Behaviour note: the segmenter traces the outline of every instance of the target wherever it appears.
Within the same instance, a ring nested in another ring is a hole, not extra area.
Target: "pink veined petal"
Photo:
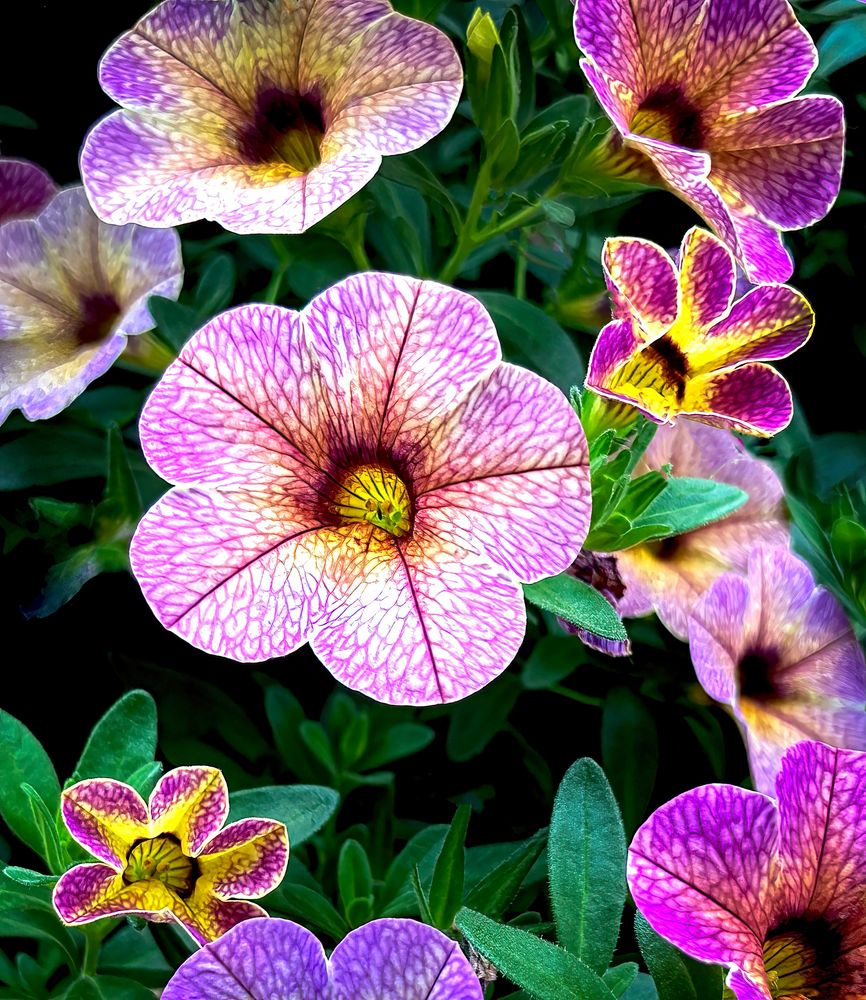
[[[689,649],[698,679],[709,695],[716,700],[732,706],[737,699],[737,667],[743,651],[743,630],[751,595],[747,581],[735,574],[724,574],[698,599],[692,611],[688,626]]]
[[[735,369],[699,377],[688,383],[683,408],[683,415],[749,434],[761,436],[771,436],[780,432],[789,424],[793,414],[793,402],[787,381],[772,366],[751,362]]]
[[[805,742],[787,752],[777,782],[781,836],[782,880],[785,887],[787,912],[792,915],[825,917],[831,920],[846,916],[861,905],[866,873],[864,869],[866,834],[866,753],[833,749],[816,742]]]
[[[694,226],[686,235],[681,243],[680,264],[680,283],[682,302],[680,321],[691,328],[705,328],[727,313],[733,300],[736,284],[736,265],[731,253],[723,242],[703,229]]]
[[[64,790],[61,800],[61,811],[65,825],[74,839],[91,854],[120,872],[125,867],[128,853],[134,842],[148,835],[149,814],[145,802],[135,790],[122,782],[107,778],[90,778],[79,782]]]
[[[435,531],[464,548],[495,560],[527,583],[564,571],[574,560],[589,528],[590,490],[586,441],[579,420],[561,391],[537,375],[512,365],[501,364],[471,389],[463,401],[439,424],[430,427],[423,474],[416,478],[417,520],[436,525]]]
[[[260,898],[277,887],[284,877],[289,857],[288,833],[284,824],[275,820],[251,818],[230,824],[209,840],[196,860],[202,877],[211,884],[213,893],[223,899],[238,897],[250,899]]]
[[[785,282],[791,277],[794,268],[792,256],[786,248],[782,234],[778,229],[757,216],[744,214],[742,211],[732,212],[731,218],[736,234],[736,244],[739,248],[739,259],[749,280],[753,282]]]
[[[122,875],[104,864],[82,864],[74,867],[61,876],[53,891],[53,904],[62,921],[69,925],[85,924],[107,916],[132,913],[160,917],[170,913],[182,903],[159,880],[146,880],[127,884]]]
[[[622,82],[611,78],[590,59],[582,59],[580,64],[600,104],[620,133],[624,136],[629,130],[629,124],[638,108],[640,100],[636,92]]]
[[[656,931],[691,957],[704,961],[744,969],[761,962],[764,937],[775,918],[773,888],[778,846],[778,826],[775,804],[768,797],[728,785],[707,785],[682,794],[656,811],[637,833],[629,850],[628,881],[637,906]]]
[[[324,621],[310,640],[311,648],[340,682],[377,700],[395,704],[436,704],[464,698],[494,679],[515,656],[525,633],[525,608],[521,590],[513,576],[498,566],[436,535],[436,524],[430,530],[428,513],[416,517],[413,534],[408,541],[371,537],[373,532],[385,533],[370,526],[367,546],[359,547],[357,541],[327,568],[324,584],[332,594]]]
[[[644,93],[646,84],[646,73],[641,51],[641,41],[633,13],[619,0],[577,0],[575,7],[575,37],[579,48],[610,78],[621,81],[635,92]]]
[[[301,314],[311,351],[317,360],[319,381],[315,388],[324,410],[320,425],[331,441],[340,441],[346,457],[356,462],[376,460],[382,449],[411,463],[428,425],[436,414],[453,407],[466,390],[495,367],[502,354],[492,321],[481,303],[470,295],[433,282],[370,271],[347,278],[316,297]]]
[[[754,978],[743,970],[735,969],[727,979],[727,985],[733,993],[737,1000],[773,1000],[765,975],[757,972]]]
[[[646,344],[646,339],[638,323],[631,318],[611,321],[599,332],[592,351],[587,368],[586,385],[598,391],[608,386],[618,369],[632,358]]]
[[[275,489],[258,492],[242,490],[172,490],[144,515],[131,542],[130,557],[132,570],[159,621],[197,647],[244,662],[255,662],[291,652],[306,640],[329,595],[320,586],[321,571],[331,549],[338,548],[346,529],[324,528],[321,519],[300,512]]]
[[[267,912],[258,904],[244,900],[224,900],[197,888],[190,900],[179,900],[173,915],[198,945],[203,946],[218,939],[237,924],[253,919],[267,918]],[[206,883],[200,882],[199,886],[204,887]]]
[[[680,308],[680,300],[677,271],[671,259],[662,248],[647,240],[620,237],[606,239],[602,254],[602,262],[607,282],[613,298],[615,319],[636,319],[651,338],[664,333],[676,319]]]
[[[177,838],[185,855],[195,857],[213,835],[221,829],[228,813],[228,790],[222,772],[215,767],[199,766],[184,766],[168,771],[158,782],[150,795],[151,836],[170,834]]]
[[[34,216],[56,194],[57,188],[50,176],[36,164],[23,160],[7,158],[0,158],[0,224],[16,219]]]

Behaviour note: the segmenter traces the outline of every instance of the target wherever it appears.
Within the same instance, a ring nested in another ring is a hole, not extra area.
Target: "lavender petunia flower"
[[[57,190],[56,186],[50,176],[38,166],[28,161],[6,158],[0,158],[0,224],[14,219],[32,217],[49,202]]]
[[[664,183],[703,216],[741,261],[751,281],[786,281],[793,270],[779,232],[809,226],[827,214],[839,191],[844,147],[843,105],[835,97],[816,95],[796,97],[817,65],[817,54],[810,36],[797,21],[788,0],[684,0],[674,5],[656,0],[576,0],[575,37],[586,58],[580,64],[627,152],[639,154],[653,165]]]
[[[694,959],[729,967],[728,986],[738,1000],[856,1000],[866,994],[866,754],[830,748],[815,742],[804,742],[786,753],[776,783],[776,799],[729,785],[707,785],[685,793],[658,809],[637,833],[629,851],[628,880],[636,905],[656,931]]]
[[[329,960],[315,935],[291,921],[272,918],[242,924],[183,962],[162,994],[165,1000],[335,1000],[483,1000],[482,988],[457,943],[432,927],[407,919],[379,919],[353,930],[336,946]]]
[[[264,896],[282,881],[288,861],[288,836],[284,823],[268,819],[243,819],[224,827],[229,808],[228,791],[222,773],[214,767],[186,766],[167,772],[157,783],[147,804],[132,787],[113,779],[97,778],[83,780],[63,791],[61,802],[62,817],[72,837],[100,862],[74,866],[61,877],[52,894],[55,908],[64,924],[79,925],[105,917],[133,913],[155,921],[177,920],[199,945],[214,940],[240,921],[268,914],[250,900]]]
[[[684,416],[758,436],[771,436],[791,422],[793,406],[787,381],[765,361],[783,358],[800,348],[811,336],[815,314],[801,293],[786,285],[759,285],[735,300],[736,264],[725,245],[705,230],[693,228],[684,236],[678,267],[661,247],[643,239],[611,238],[605,241],[602,260],[613,303],[613,320],[598,335],[588,366],[586,385],[605,397],[632,405],[658,423],[672,423]]]
[[[758,544],[787,545],[788,535],[783,506],[784,496],[780,481],[769,464],[751,456],[738,439],[728,431],[686,420],[658,429],[635,473],[639,474],[669,466],[675,476],[710,479],[736,486],[748,493],[748,501],[727,518],[668,539],[644,544],[616,553],[617,568],[626,592],[615,601],[621,615],[635,617],[655,612],[666,628],[682,640],[687,637],[689,616],[696,601],[717,577],[728,571],[746,571],[751,550]]]
[[[148,331],[155,325],[147,306],[150,295],[177,296],[182,284],[182,264],[179,239],[175,231],[156,232],[133,225],[120,227],[105,225],[93,213],[81,186],[60,191],[35,218],[10,221],[0,227],[0,424],[16,406],[31,420],[50,418],[65,408],[94,379],[105,372],[125,348],[128,337]]]
[[[756,787],[771,795],[782,756],[788,748],[805,739],[819,739],[828,745],[866,751],[866,665],[863,653],[845,613],[833,595],[815,583],[808,567],[787,549],[759,546],[751,553],[745,575],[725,574],[718,578],[695,605],[689,624],[690,651],[699,680],[713,698],[730,706],[744,730]]]
[[[502,362],[495,329],[480,301],[438,283],[378,273],[350,277],[316,297],[300,314],[277,306],[248,306],[226,312],[196,333],[164,375],[144,409],[140,427],[144,453],[159,475],[177,485],[145,515],[131,543],[131,566],[160,622],[202,649],[249,663],[287,654],[309,639],[313,650],[341,682],[383,702],[425,704],[461,699],[491,681],[513,659],[525,633],[525,611],[519,581],[531,582],[562,571],[572,562],[588,530],[590,493],[585,437],[579,421],[560,390],[531,372]]]
[[[301,233],[359,191],[375,174],[383,156],[414,151],[446,127],[462,90],[462,67],[451,41],[437,28],[396,13],[384,0],[165,0],[108,50],[100,66],[100,84],[123,107],[97,124],[86,139],[80,162],[85,185],[97,213],[108,222],[137,222],[160,228],[207,217],[238,233]]]

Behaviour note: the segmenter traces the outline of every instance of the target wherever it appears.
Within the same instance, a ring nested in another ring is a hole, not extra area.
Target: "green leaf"
[[[339,772],[330,738],[324,727],[318,721],[306,720],[299,724],[299,731],[301,738],[309,751],[325,768],[330,775],[335,775]]]
[[[274,819],[282,822],[288,827],[290,847],[295,847],[307,840],[325,825],[337,809],[339,802],[339,794],[328,787],[309,785],[282,785],[243,790],[231,794],[229,822],[252,817]]]
[[[221,252],[213,255],[202,271],[195,291],[194,302],[200,317],[209,318],[227,308],[233,297],[236,279],[236,270],[233,256],[227,253]]]
[[[668,526],[667,534],[654,537],[665,537],[689,532],[726,517],[741,507],[748,499],[748,495],[744,490],[726,483],[687,477],[669,477],[667,486],[645,509],[633,522],[634,528],[639,529],[643,524],[663,522]]]
[[[17,719],[0,709],[0,745],[3,749],[3,764],[0,768],[0,813],[9,828],[19,839],[45,857],[40,828],[35,818],[27,794],[20,788],[25,781],[36,790],[49,809],[56,814],[59,808],[60,784],[53,766],[45,750],[33,734]]]
[[[597,975],[577,958],[563,949],[532,934],[514,927],[498,924],[482,914],[465,908],[457,914],[456,925],[473,947],[498,968],[509,980],[529,992],[535,1000],[610,1000],[614,995]]]
[[[567,393],[573,385],[582,384],[584,379],[584,365],[575,343],[564,329],[551,317],[536,305],[502,292],[492,291],[472,292],[482,301],[490,313],[499,334],[505,356],[510,361],[533,369]]]
[[[284,882],[277,890],[267,896],[263,902],[269,913],[279,912],[288,916],[307,927],[313,927],[340,941],[350,929],[346,921],[333,904],[319,892],[307,886]]]
[[[359,770],[371,770],[382,767],[395,761],[418,752],[428,746],[434,739],[436,733],[428,726],[417,723],[398,723],[389,727],[374,727],[368,748],[358,765]]]
[[[369,715],[365,712],[359,712],[352,718],[342,730],[339,740],[339,758],[343,770],[350,769],[357,763],[364,753],[368,744],[370,724]]]
[[[526,661],[520,678],[524,687],[531,690],[546,689],[569,676],[585,659],[585,647],[572,637],[552,636],[544,636],[538,641]]]
[[[632,962],[628,962],[623,964],[610,968],[604,973],[603,978],[604,982],[616,997],[622,996],[625,992],[634,982],[639,972],[639,968],[637,964]]]
[[[831,24],[818,41],[819,64],[818,75],[826,77],[855,61],[866,56],[866,15],[859,15]]]
[[[37,123],[31,118],[22,112],[16,109],[6,105],[0,105],[0,127],[16,128],[28,130],[33,130],[37,128]]]
[[[655,932],[639,911],[635,920],[635,932],[641,952],[655,983],[659,1000],[721,1000],[724,988],[724,975],[721,968],[697,962],[687,957]]]
[[[478,755],[504,726],[521,690],[519,682],[509,674],[504,674],[486,687],[458,703],[451,712],[446,747],[448,757],[454,762],[465,762]]]
[[[622,821],[613,793],[601,768],[588,757],[576,762],[567,772],[556,795],[549,834],[548,857],[551,902],[559,944],[599,974],[606,970],[614,954],[627,893],[626,880],[626,844]]]
[[[63,926],[53,910],[29,909],[22,911],[0,912],[0,937],[25,937],[47,942],[61,948],[69,964],[74,967],[78,965],[78,952],[73,934]]]
[[[588,584],[566,573],[537,582],[523,585],[525,597],[533,604],[595,634],[611,640],[626,642],[628,638],[624,625],[611,604],[597,591]]]
[[[136,524],[142,512],[142,505],[138,487],[129,462],[129,456],[119,429],[114,425],[108,430],[108,469],[103,500],[98,509],[98,516],[110,518],[116,522]]]
[[[463,898],[465,861],[465,840],[472,807],[464,803],[457,810],[447,833],[434,867],[429,894],[429,906],[435,926],[444,931],[450,930]]]
[[[449,827],[442,823],[424,828],[412,837],[389,866],[379,900],[379,916],[391,916],[402,915],[403,899],[411,893],[410,878],[412,870],[427,856],[433,854],[438,855]]]
[[[495,919],[501,919],[506,909],[518,892],[529,873],[540,856],[547,842],[547,832],[542,830],[523,844],[489,872],[466,893],[465,902],[468,907],[478,910]]]
[[[602,718],[602,757],[605,770],[619,802],[627,835],[631,836],[643,820],[645,809],[653,789],[658,761],[658,737],[654,718],[643,702],[626,687],[612,689],[605,702]]]
[[[57,881],[57,876],[47,875],[25,868],[17,866],[6,866],[1,870],[4,876],[19,884],[26,886],[53,886]]]
[[[195,309],[171,299],[154,295],[148,301],[148,308],[163,338],[174,350],[179,351],[199,325],[199,315]]]
[[[84,977],[75,981],[63,995],[64,1000],[153,1000],[154,992],[143,985],[132,980],[120,977],[99,975],[94,977]]]
[[[103,476],[105,469],[105,447],[103,434],[76,428],[58,428],[56,429],[31,431],[0,447],[0,490],[20,490],[78,479]]]
[[[39,852],[43,856],[50,871],[59,874],[66,869],[68,862],[68,856],[60,842],[56,810],[49,809],[39,792],[27,782],[23,782],[20,789],[28,798],[34,822],[39,832],[39,838],[42,848]]]
[[[127,784],[134,788],[146,801],[163,771],[163,766],[161,762],[157,761],[153,761],[140,767],[133,772],[125,779]]]
[[[379,176],[398,184],[414,187],[425,196],[441,206],[446,212],[455,231],[460,227],[461,219],[460,214],[450,194],[437,177],[423,161],[413,154],[385,157],[379,172]]]
[[[367,853],[359,842],[350,838],[345,841],[340,851],[337,868],[337,878],[340,901],[350,927],[357,927],[370,920],[373,906],[373,884],[372,873]]]
[[[80,778],[105,777],[127,782],[134,773],[143,768],[150,768],[154,761],[157,738],[157,714],[155,700],[144,690],[133,690],[121,697],[96,724],[89,737],[75,770]]]

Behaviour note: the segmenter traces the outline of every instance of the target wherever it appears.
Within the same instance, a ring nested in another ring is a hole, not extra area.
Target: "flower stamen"
[[[411,503],[407,487],[397,475],[378,465],[366,465],[350,473],[342,482],[337,496],[334,501],[334,512],[345,521],[367,521],[397,537],[405,535],[411,531]]]
[[[182,898],[191,894],[196,878],[195,860],[184,854],[178,841],[173,837],[167,835],[145,840],[140,840],[129,850],[126,867],[123,873],[124,880],[128,883],[150,880],[160,881]]]

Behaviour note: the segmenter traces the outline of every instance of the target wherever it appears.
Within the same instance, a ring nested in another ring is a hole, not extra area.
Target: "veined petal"
[[[747,363],[735,369],[698,377],[688,382],[682,406],[682,414],[745,433],[760,436],[771,436],[780,432],[789,424],[793,414],[793,404],[787,380],[770,366],[758,363]]]
[[[682,305],[676,330],[695,332],[706,328],[726,314],[732,303],[736,287],[736,265],[731,253],[722,241],[705,230],[694,226],[686,235],[681,243],[680,264],[680,284]],[[679,345],[690,352],[695,341],[701,339],[685,332],[685,337],[673,335]]]
[[[738,693],[738,665],[744,646],[743,626],[748,616],[750,601],[754,599],[746,579],[736,574],[723,574],[695,603],[688,624],[689,649],[698,679],[709,695],[716,700],[732,706],[736,701]]]
[[[237,924],[251,919],[266,918],[268,913],[258,904],[244,900],[224,900],[213,895],[205,882],[200,881],[191,897],[187,900],[177,900],[173,914],[175,918],[198,944],[202,946],[218,939]]]
[[[374,460],[381,449],[401,455],[403,449],[413,451],[433,416],[455,404],[462,394],[497,363],[501,356],[494,326],[482,304],[470,295],[433,282],[380,273],[370,272],[349,277],[316,297],[302,313],[302,321],[318,365],[319,383],[317,390],[324,411],[320,425],[332,441],[342,441],[342,449],[356,460]]]
[[[664,333],[676,320],[679,310],[679,288],[676,269],[671,259],[661,247],[649,241],[635,238],[607,238],[602,253],[602,262],[606,278],[614,303],[613,318],[636,319],[650,338]]]
[[[50,176],[36,164],[22,160],[7,158],[0,158],[0,224],[16,219],[34,216],[53,197],[57,190],[56,186]]]
[[[327,569],[324,584],[333,596],[327,608],[327,617],[310,640],[311,648],[340,682],[378,700],[394,704],[436,704],[464,698],[496,677],[515,656],[525,633],[525,609],[522,592],[514,577],[498,566],[437,535],[437,524],[430,525],[431,512],[418,515],[410,541],[398,541],[369,525],[366,546],[360,547],[356,539]]]
[[[636,92],[625,84],[609,77],[590,59],[582,59],[580,64],[602,107],[622,136],[628,133],[630,123],[639,106],[640,100]]]
[[[274,889],[282,881],[289,859],[289,845],[287,829],[283,823],[274,820],[250,818],[238,821],[226,827],[213,837],[198,856],[197,861],[201,875],[211,886],[214,894],[223,899],[235,897],[254,899],[263,896]]]
[[[140,881],[128,884],[120,873],[103,864],[82,864],[74,867],[61,876],[53,891],[53,903],[62,921],[69,925],[88,923],[103,917],[121,914],[168,914],[179,902],[161,881],[154,880]]]
[[[339,943],[331,956],[333,1000],[357,1000],[362,997],[386,997],[390,1000],[482,1000],[483,995],[479,981],[457,943],[435,928],[407,919],[380,919],[368,923],[354,930]]]
[[[73,838],[91,854],[120,872],[124,868],[129,850],[137,840],[148,836],[149,816],[145,802],[133,788],[117,780],[106,778],[84,779],[64,790],[61,799],[61,811],[64,822]]]
[[[786,282],[794,271],[793,258],[786,248],[782,234],[779,230],[756,215],[747,215],[741,210],[732,212],[731,219],[736,235],[736,244],[739,248],[738,257],[749,280],[753,282]]]
[[[183,766],[169,771],[158,782],[150,796],[151,837],[168,834],[177,838],[185,855],[195,857],[207,842],[222,827],[228,813],[228,790],[222,772],[215,767],[197,766]]]
[[[772,891],[779,835],[775,804],[768,797],[728,785],[706,785],[683,794],[658,809],[636,834],[629,851],[628,880],[635,903],[656,931],[689,955],[702,961],[744,968],[762,964],[762,943],[776,913]]]
[[[588,531],[590,500],[588,457],[584,432],[568,401],[558,389],[535,374],[511,365],[502,364],[470,390],[464,400],[440,424],[430,427],[424,472],[416,479],[418,518],[435,517],[437,535],[444,533],[462,547],[490,557],[528,583],[563,571],[572,563]]]
[[[638,323],[632,319],[619,319],[607,324],[598,334],[587,367],[586,385],[598,391],[612,384],[617,371],[637,353],[645,343],[646,339]]]

